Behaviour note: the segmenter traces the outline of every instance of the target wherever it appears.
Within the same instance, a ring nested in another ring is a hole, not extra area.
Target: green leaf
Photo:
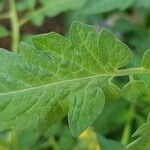
[[[147,137],[139,138],[127,146],[127,150],[149,150],[150,146],[150,136],[145,136]]]
[[[149,150],[150,146],[150,113],[147,120],[147,122],[140,126],[134,134],[133,136],[137,136],[140,135],[140,136],[139,138],[128,145],[127,146],[127,150],[144,150],[142,149],[147,150]]]
[[[131,6],[132,6],[132,5],[134,1],[135,0],[125,0],[127,1],[121,0],[88,0],[86,4],[82,9],[82,11],[81,9],[82,13],[89,15],[101,13],[105,13],[110,11],[117,10],[115,9],[123,10]]]
[[[100,54],[99,54],[102,60],[103,66],[104,67],[108,69],[113,70],[113,68],[120,68],[126,65],[128,62],[130,58],[130,52],[128,46],[124,44],[117,38],[112,34],[106,30],[104,29],[103,29],[100,34],[99,37],[98,42]]]
[[[149,69],[150,71],[150,58],[149,60],[150,56],[150,50],[147,50],[144,54],[142,62],[142,66],[146,69]]]
[[[125,150],[125,147],[119,143],[119,142],[108,139],[107,139],[101,135],[99,133],[98,135],[98,139],[100,147],[101,150]]]
[[[132,102],[137,102],[143,95],[143,94],[146,90],[146,85],[144,81],[138,80],[133,80],[131,81],[124,86],[122,90],[122,94],[124,98]]]
[[[54,0],[46,1],[40,0],[40,1],[43,6],[43,8],[42,8],[44,13],[48,16],[50,17],[58,15],[59,13],[64,11],[71,10],[75,10],[80,8],[84,5],[87,0],[78,0],[74,1],[70,0],[63,0],[59,1],[61,0],[56,1]]]
[[[118,10],[122,11],[130,7],[140,7],[147,8],[147,10],[150,6],[150,1],[148,0],[125,0],[127,1],[121,0],[87,0],[87,1],[80,11],[81,11],[81,14],[87,15],[91,15],[107,13],[113,11]]]
[[[147,122],[140,126],[137,130],[133,135],[134,136],[139,136],[137,135],[146,136],[150,134],[150,112],[147,119]]]
[[[27,18],[29,18],[29,19],[33,24],[37,26],[41,26],[43,24],[45,17],[42,13],[39,13],[39,15],[37,17],[36,14],[28,14]]]
[[[120,98],[121,94],[121,89],[117,86],[114,84],[110,82],[111,83],[109,83],[106,85],[104,90],[108,92],[105,92],[105,98],[110,101],[112,101]]]
[[[97,114],[100,114],[102,110],[104,105],[104,101],[105,99],[103,91],[99,88],[99,89],[96,88],[94,84],[88,86],[83,90],[81,92],[81,90],[74,95],[70,95],[71,105],[72,106],[69,112],[68,116],[70,129],[72,134],[75,136],[77,136],[80,132],[81,134],[81,129],[85,130],[91,123],[91,122],[93,123],[97,117]],[[91,101],[93,97],[95,97],[95,101]],[[91,105],[93,108],[95,109],[91,109]]]
[[[9,32],[4,26],[0,26],[0,38],[4,37],[9,35]]]
[[[40,25],[41,25],[45,17],[45,16],[52,17],[56,16],[57,15],[62,12],[64,12],[70,10],[75,10],[80,8],[84,5],[87,0],[78,0],[74,1],[70,0],[57,0],[59,1],[53,0],[44,0],[46,1],[40,0],[41,6],[42,4],[41,8],[38,9],[34,11],[30,12],[27,15],[27,19],[28,17],[30,21],[31,20],[34,24],[39,26]]]
[[[27,9],[33,9],[34,8],[36,4],[36,0],[27,0],[23,1],[25,0],[20,0],[20,1],[16,3],[17,10],[19,11],[23,11]]]
[[[18,54],[9,52],[3,49],[0,49],[0,58],[2,65],[0,67],[0,131],[11,128],[19,130],[29,127],[35,129],[40,133],[44,132],[51,124],[67,115],[70,128],[72,135],[76,136],[83,131],[94,122],[97,117],[101,112],[104,106],[105,99],[114,95],[117,98],[120,94],[120,89],[110,81],[116,76],[122,76],[131,74],[146,73],[148,71],[140,68],[120,69],[128,63],[130,56],[129,48],[109,32],[103,29],[99,34],[93,27],[76,22],[74,22],[71,27],[69,37],[68,39],[54,32],[33,37],[33,44],[29,45],[21,42],[18,52]]]

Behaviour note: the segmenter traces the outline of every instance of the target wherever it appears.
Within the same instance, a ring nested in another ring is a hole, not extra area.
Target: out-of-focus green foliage
[[[132,143],[127,146],[127,150],[143,150],[141,149],[145,150],[149,150],[150,146],[150,115],[149,115],[146,123],[140,126],[136,132],[135,131],[134,136],[141,136],[136,140],[132,142]]]
[[[127,1],[121,0],[87,0],[87,2],[84,7],[83,7],[81,11],[83,14],[90,15],[101,13],[104,13],[115,10],[116,9],[124,10],[130,6],[132,5],[134,0],[125,0]]]
[[[99,133],[98,135],[98,139],[100,146],[101,150],[125,150],[125,146],[121,145],[119,142],[108,139],[107,139],[101,135]]]
[[[59,1],[53,0],[41,0],[39,1],[40,5],[38,8],[35,8],[37,1],[33,0],[21,0],[17,5],[18,11],[30,10],[29,11],[24,18],[30,21],[36,25],[42,25],[43,22],[45,17],[53,17],[57,15],[62,12],[64,12],[70,10],[76,10],[80,8],[85,4],[86,0],[78,0],[74,1],[70,0],[57,0]]]
[[[33,7],[35,7],[37,2],[35,1],[37,0],[21,0],[17,2],[16,5],[17,10],[20,11],[31,10],[35,8]]]
[[[4,0],[0,0],[0,13],[3,9],[4,5]]]
[[[132,6],[133,7],[143,7],[148,9],[149,7],[150,9],[150,1],[148,0],[142,0],[144,1],[138,0],[125,0],[127,1],[121,0],[87,0],[87,4],[86,2],[81,11],[84,14],[90,15],[95,14],[102,13],[106,13],[110,11],[119,10],[124,10]]]

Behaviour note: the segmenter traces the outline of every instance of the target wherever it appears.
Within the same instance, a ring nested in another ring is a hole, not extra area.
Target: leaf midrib
[[[73,79],[65,80],[57,82],[54,82],[52,83],[39,86],[28,88],[15,91],[12,91],[4,93],[0,93],[0,96],[3,96],[9,94],[13,94],[27,91],[36,89],[43,88],[50,86],[61,84],[69,82],[74,82],[82,80],[92,79],[97,78],[103,77],[107,77],[111,76],[109,77],[124,76],[128,75],[141,74],[145,74],[150,73],[150,70],[148,70],[142,67],[138,67],[140,68],[132,68],[119,70],[115,72],[108,74],[102,74],[94,76],[88,76],[83,78]]]

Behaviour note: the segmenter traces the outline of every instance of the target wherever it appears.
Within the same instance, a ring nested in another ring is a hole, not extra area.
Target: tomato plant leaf
[[[71,27],[68,39],[54,32],[33,37],[31,46],[25,43],[21,43],[17,53],[12,53],[0,48],[0,59],[2,64],[0,68],[0,131],[11,128],[21,130],[29,126],[31,126],[39,132],[41,133],[49,127],[53,122],[62,118],[67,115],[70,129],[73,136],[77,136],[89,126],[93,123],[104,107],[105,99],[111,99],[111,96],[115,96],[112,99],[120,97],[121,90],[113,83],[110,81],[116,76],[121,76],[140,73],[147,73],[147,69],[140,68],[120,69],[128,63],[130,56],[129,48],[107,30],[103,30],[99,33],[92,27],[78,22],[74,22]]]
[[[135,102],[137,102],[138,101],[140,97],[142,97],[143,94],[146,90],[146,85],[144,81],[138,80],[135,80],[131,81],[124,86],[122,90],[122,94],[124,97],[125,98],[130,101]]]
[[[140,137],[138,137],[138,139],[134,141],[127,146],[127,150],[144,150],[142,149],[147,150],[149,150],[150,144],[150,113],[147,120],[147,122],[140,126],[137,130],[133,135],[134,136],[138,136],[140,135]]]

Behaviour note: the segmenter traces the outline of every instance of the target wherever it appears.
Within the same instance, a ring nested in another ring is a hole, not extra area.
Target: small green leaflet
[[[140,126],[134,134],[133,136],[138,136],[140,135],[140,137],[138,137],[138,139],[134,141],[127,146],[127,150],[149,150],[150,146],[150,113],[148,116],[147,122]]]
[[[141,97],[142,97],[146,90],[146,86],[144,81],[138,80],[134,80],[129,82],[123,87],[122,91],[122,95],[125,96],[123,97],[130,101],[135,102],[137,102],[140,98]]]
[[[120,76],[132,74],[145,73],[149,73],[149,70],[142,67],[138,68],[120,69],[126,65],[130,58],[130,52],[128,47],[104,28],[99,34],[93,27],[76,22],[73,22],[69,34],[69,38],[66,38],[54,32],[33,37],[32,42],[34,43],[30,45],[24,43],[20,43],[18,54],[9,52],[3,49],[0,49],[0,60],[2,65],[0,65],[0,131],[12,128],[18,130],[18,131],[28,127],[31,127],[41,133],[48,128],[51,124],[67,115],[70,129],[73,136],[77,136],[94,122],[99,114],[101,113],[104,106],[105,100],[107,98],[111,99],[111,95],[117,98],[120,96],[121,91],[115,84],[111,82],[112,78],[116,76]]]
[[[134,80],[134,79],[129,82],[123,87],[122,92],[123,97],[128,100],[132,102],[137,102],[139,100],[143,100],[145,96],[148,96],[147,92],[148,94],[149,92],[148,93],[149,89],[150,86],[148,80],[149,82],[149,73],[147,76],[147,80],[143,78],[145,77],[143,76],[139,76],[139,78],[145,80],[143,81],[141,80]],[[150,70],[150,50],[148,50],[144,53],[143,58],[141,64],[142,67],[146,70]],[[147,81],[147,83],[146,85],[144,81],[146,81]]]

